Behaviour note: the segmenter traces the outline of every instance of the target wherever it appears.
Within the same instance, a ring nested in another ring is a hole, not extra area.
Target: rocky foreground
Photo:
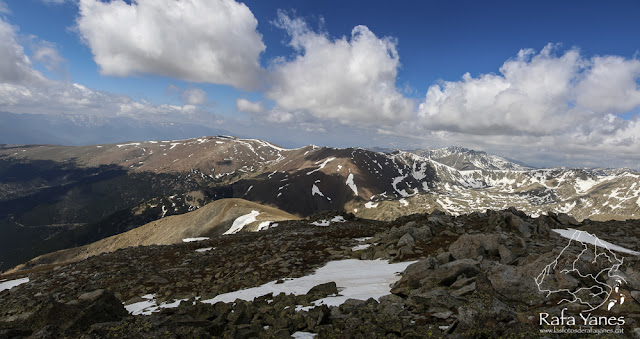
[[[545,337],[589,337],[587,330],[604,332],[603,337],[640,337],[640,257],[629,253],[611,252],[605,247],[588,248],[578,242],[560,236],[551,230],[572,228],[588,232],[603,240],[631,250],[640,250],[640,221],[577,222],[569,216],[552,214],[533,219],[513,209],[454,217],[440,213],[404,217],[391,222],[366,220],[343,214],[345,222],[329,222],[337,213],[317,214],[308,220],[280,222],[278,226],[261,232],[226,235],[202,241],[163,246],[131,247],[66,265],[27,267],[22,271],[0,277],[0,281],[28,277],[29,282],[0,292],[0,338],[108,337],[179,338],[221,337],[232,338],[284,338],[305,333],[310,336],[356,338],[366,337],[463,338],[507,337],[518,338]],[[302,295],[283,294],[262,296],[250,301],[207,304],[200,301],[228,292],[310,274],[330,261],[355,258],[363,260],[382,259],[392,262],[417,261],[407,267],[388,295],[375,300],[348,300],[339,307],[317,306],[312,302],[341,292],[340,286],[329,282],[319,285]],[[146,300],[142,296],[154,294],[157,303],[184,300],[175,308],[161,308],[150,315],[131,315],[124,307]],[[553,333],[560,328],[578,333]]]

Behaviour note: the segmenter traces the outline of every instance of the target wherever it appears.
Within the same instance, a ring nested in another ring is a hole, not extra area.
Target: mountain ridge
[[[515,170],[520,165],[507,163],[503,158],[488,158],[479,164],[491,169],[458,169],[430,158],[406,151],[390,153],[375,152],[361,148],[335,148],[310,145],[294,149],[287,149],[266,141],[225,136],[186,139],[132,142],[83,146],[27,145],[0,145],[0,213],[0,232],[12,232],[13,236],[3,235],[10,250],[21,241],[27,254],[19,257],[25,261],[36,255],[89,243],[173,214],[182,214],[223,198],[239,198],[266,205],[303,217],[325,210],[342,210],[364,218],[392,221],[400,216],[439,210],[456,215],[515,207],[532,216],[554,213],[566,213],[580,220],[590,218],[599,220],[640,218],[640,174],[629,170],[577,169],[537,169]],[[36,250],[35,239],[51,239],[47,248]],[[38,233],[37,237],[22,235],[26,231]],[[7,257],[0,252],[0,261]]]

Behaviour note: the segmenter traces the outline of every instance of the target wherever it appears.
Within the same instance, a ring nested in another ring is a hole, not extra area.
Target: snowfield
[[[553,231],[557,233],[561,236],[568,239],[574,240],[590,245],[599,246],[604,247],[612,251],[620,252],[638,256],[640,255],[640,253],[617,245],[608,242],[600,239],[594,235],[584,231],[581,231],[570,228],[566,229],[553,229]]]
[[[334,281],[340,291],[340,295],[327,297],[313,302],[317,305],[325,304],[329,306],[339,306],[348,299],[355,299],[366,300],[370,298],[378,299],[390,293],[390,285],[399,280],[398,274],[415,261],[390,264],[384,260],[365,260],[349,259],[347,260],[331,261],[311,275],[287,280],[283,283],[279,284],[273,281],[260,286],[219,295],[212,299],[205,300],[202,302],[213,304],[220,301],[227,302],[232,302],[238,299],[251,301],[255,298],[271,293],[275,295],[282,293],[300,295],[306,294],[313,286]]]
[[[329,282],[335,282],[340,292],[336,295],[314,301],[315,305],[339,306],[348,299],[366,300],[372,298],[377,300],[381,297],[390,293],[390,285],[394,283],[400,279],[399,274],[416,261],[389,264],[387,260],[365,260],[349,259],[345,260],[331,261],[311,274],[300,278],[285,279],[284,283],[277,284],[273,281],[260,286],[223,294],[201,302],[212,304],[219,302],[232,302],[238,299],[251,301],[255,298],[271,293],[275,295],[282,293],[300,295],[306,294],[312,287]],[[131,315],[148,315],[165,308],[177,308],[184,299],[157,303],[153,294],[142,296],[143,301],[124,306]],[[311,308],[299,306],[297,310],[307,310]]]
[[[5,281],[0,281],[0,291],[7,290],[25,283],[29,282],[29,278],[25,276],[25,278],[18,279]]]
[[[250,213],[239,217],[235,219],[230,229],[223,233],[224,235],[233,234],[237,233],[238,232],[244,228],[244,226],[256,221],[256,217],[260,214],[260,212],[256,210],[252,210]]]
[[[207,237],[197,237],[195,238],[185,238],[181,240],[184,242],[194,242],[206,240],[210,239]]]

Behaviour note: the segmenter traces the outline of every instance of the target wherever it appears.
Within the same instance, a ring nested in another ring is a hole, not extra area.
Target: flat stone
[[[444,311],[446,312],[441,312],[433,313],[432,316],[433,317],[440,319],[447,319],[453,315],[453,312],[449,311]]]
[[[451,293],[452,295],[457,296],[462,296],[470,293],[476,290],[476,283],[474,282],[472,283],[457,290]]]
[[[305,294],[310,295],[315,295],[325,297],[330,295],[334,295],[338,294],[338,291],[337,286],[335,282],[331,281],[326,283],[320,284],[313,287]]]
[[[99,289],[94,291],[85,293],[79,296],[78,299],[84,301],[88,301],[86,300],[92,301],[90,300],[95,300],[101,296],[104,292],[106,290],[102,289]]]

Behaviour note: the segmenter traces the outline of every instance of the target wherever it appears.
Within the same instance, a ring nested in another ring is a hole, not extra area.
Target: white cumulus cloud
[[[483,74],[474,78],[466,72],[461,81],[447,81],[430,87],[423,102],[418,109],[418,115],[423,126],[429,129],[483,135],[553,135],[579,129],[585,134],[606,125],[610,129],[619,129],[607,120],[601,118],[609,114],[619,114],[628,112],[640,106],[640,90],[637,82],[640,77],[640,61],[616,56],[585,58],[574,48],[559,55],[555,54],[556,46],[548,45],[537,54],[532,49],[521,50],[517,57],[507,61],[501,66],[499,74]]]
[[[259,101],[255,102],[253,102],[243,98],[237,98],[236,101],[236,107],[237,111],[241,112],[250,113],[262,113],[266,111],[266,108],[265,108],[263,103]]]
[[[392,125],[409,117],[414,108],[413,101],[404,97],[395,86],[397,72],[400,65],[395,39],[390,38],[379,38],[365,26],[354,26],[350,37],[332,39],[325,34],[312,31],[302,19],[289,17],[280,11],[275,25],[286,30],[291,39],[289,44],[298,52],[293,60],[285,61],[281,59],[272,65],[270,87],[266,93],[266,97],[274,101],[276,109],[288,112],[303,112],[318,118],[334,119],[345,123],[356,122],[368,124],[373,121],[383,124]]]
[[[207,93],[203,90],[199,88],[191,88],[182,92],[182,98],[184,102],[190,105],[204,105],[207,101]]]
[[[0,59],[0,83],[5,82],[23,84],[39,82],[44,81],[44,77],[38,72],[33,69],[32,60],[25,54],[23,46],[18,43],[16,37],[17,28],[9,24],[0,17],[0,49],[2,52]]]
[[[461,81],[449,82],[433,85],[428,89],[425,101],[419,106],[418,115],[425,127],[435,130],[457,131],[474,134],[496,134],[503,135],[527,133],[544,134],[570,125],[573,117],[567,113],[571,110],[572,88],[581,61],[578,50],[570,50],[560,56],[553,56],[553,46],[549,45],[538,54],[529,49],[520,51],[517,57],[504,63],[500,70],[500,74],[483,74],[476,78],[466,72]]]
[[[56,45],[50,42],[45,41],[41,41],[37,43],[35,50],[33,54],[33,59],[41,63],[50,71],[54,72],[60,70],[61,66],[65,61],[65,60],[60,54]]]
[[[640,104],[640,86],[637,84],[640,77],[640,60],[634,59],[626,59],[619,56],[606,56],[602,57],[594,57],[587,63],[587,67],[583,78],[581,78],[576,87],[576,104],[599,114],[608,113],[625,113],[639,106]]]
[[[128,4],[121,0],[106,2],[95,0],[79,0],[80,15],[77,21],[77,27],[81,35],[91,49],[97,64],[104,75],[125,76],[140,74],[157,74],[195,82],[225,84],[246,89],[259,88],[262,72],[258,59],[265,48],[262,37],[256,30],[258,22],[246,5],[230,0],[193,0],[187,1],[165,0],[138,0]]]
[[[0,48],[4,53],[0,59],[0,111],[19,113],[66,113],[108,116],[124,116],[149,120],[184,121],[184,118],[195,119],[208,113],[196,109],[194,105],[206,100],[206,94],[199,93],[197,88],[192,89],[185,105],[154,104],[147,101],[137,101],[126,95],[118,95],[103,91],[88,88],[80,84],[49,79],[33,68],[32,62],[17,38],[17,27],[12,26],[0,16]],[[64,61],[53,44],[45,42],[39,42],[36,46],[32,59],[41,61],[46,66],[53,67]]]
[[[431,86],[417,112],[420,124],[413,129],[416,133],[423,129],[433,141],[482,149],[524,160],[534,165],[625,166],[640,168],[640,117],[638,113],[640,106],[640,61],[619,56],[605,56],[583,57],[577,48],[558,53],[558,46],[548,45],[538,53],[530,49],[521,50],[515,58],[506,61],[497,74],[484,74],[474,77],[467,73],[458,81],[447,81]]]

